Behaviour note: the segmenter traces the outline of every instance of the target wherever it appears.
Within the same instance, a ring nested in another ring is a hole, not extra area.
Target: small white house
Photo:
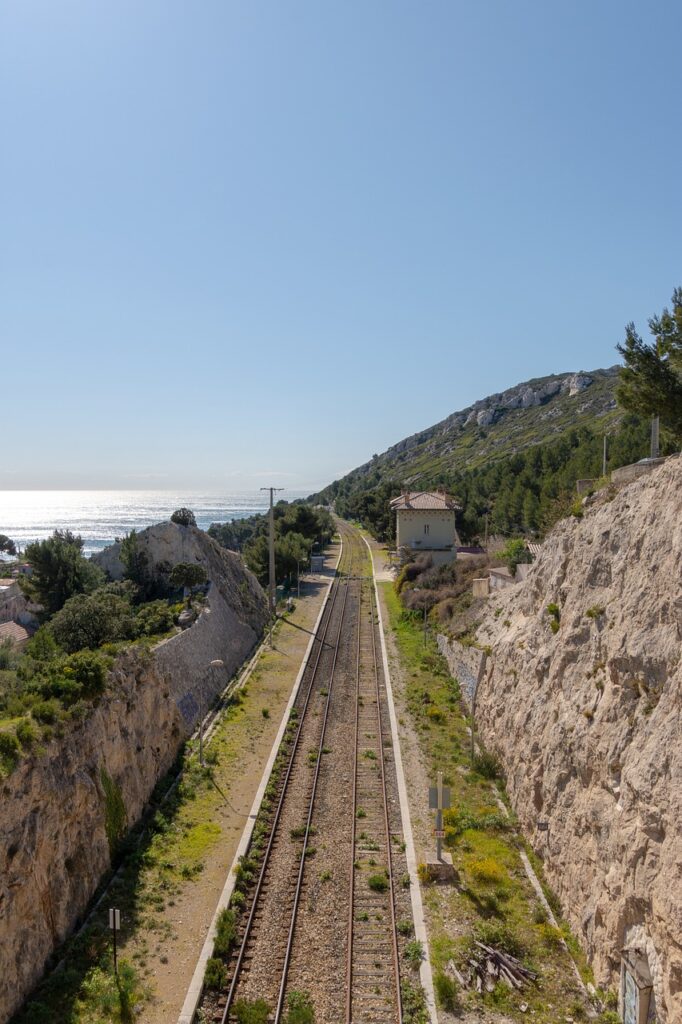
[[[398,551],[406,547],[416,554],[422,552],[430,554],[435,567],[455,560],[457,546],[459,542],[455,524],[456,513],[460,508],[453,498],[441,491],[405,492],[391,501],[391,508],[396,514],[396,543]]]

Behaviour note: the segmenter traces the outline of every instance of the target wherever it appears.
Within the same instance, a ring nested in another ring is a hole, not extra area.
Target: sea
[[[133,529],[140,530],[159,522],[168,520],[174,510],[184,506],[193,510],[199,528],[206,529],[212,523],[228,522],[266,511],[269,501],[267,492],[250,492],[227,494],[187,493],[171,491],[119,491],[89,490],[31,491],[0,491],[0,533],[10,537],[22,551],[30,542],[47,538],[57,529],[67,529],[83,537],[85,555],[96,553]],[[305,495],[287,491],[286,500],[290,501]]]

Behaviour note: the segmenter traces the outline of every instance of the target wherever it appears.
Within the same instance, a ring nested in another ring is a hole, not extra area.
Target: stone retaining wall
[[[477,687],[484,674],[486,666],[486,652],[477,647],[465,646],[443,635],[437,635],[437,641],[439,650],[446,659],[451,675],[458,680],[462,694],[467,703],[471,707]]]

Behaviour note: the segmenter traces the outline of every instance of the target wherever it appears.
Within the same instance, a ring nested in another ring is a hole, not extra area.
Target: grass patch
[[[442,977],[438,999],[444,1009],[451,996],[463,1010],[479,1012],[482,1002],[503,1011],[512,1021],[529,1019],[519,1008],[525,1001],[537,1024],[554,1024],[557,1015],[548,1006],[571,1006],[577,997],[573,969],[565,949],[545,933],[544,922],[536,923],[537,898],[523,868],[519,851],[526,846],[513,816],[507,817],[497,803],[496,785],[504,799],[500,767],[495,757],[482,752],[472,767],[470,760],[471,739],[467,731],[468,711],[431,634],[425,647],[421,620],[404,611],[392,584],[379,584],[401,663],[406,705],[434,781],[438,770],[442,771],[451,789],[452,806],[444,813],[445,845],[452,855],[459,882],[457,887],[424,890],[430,917],[430,954],[435,977]],[[476,939],[504,950],[541,970],[538,985],[514,993],[497,985],[494,993],[480,995],[469,990],[449,992],[447,966],[451,960],[462,970],[466,965],[467,952]],[[541,878],[541,865],[535,857],[534,864]]]

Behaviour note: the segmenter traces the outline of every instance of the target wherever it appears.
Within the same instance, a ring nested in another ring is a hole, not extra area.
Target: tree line
[[[308,565],[311,553],[316,549],[321,550],[328,544],[335,532],[334,520],[326,509],[301,502],[288,503],[283,500],[274,506],[275,538],[275,576],[278,584],[291,583],[296,577],[299,567],[304,568]],[[225,547],[242,553],[246,564],[264,587],[269,579],[269,518],[266,513],[223,524],[212,524],[208,530],[209,535]]]

